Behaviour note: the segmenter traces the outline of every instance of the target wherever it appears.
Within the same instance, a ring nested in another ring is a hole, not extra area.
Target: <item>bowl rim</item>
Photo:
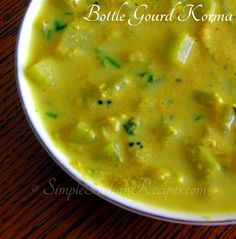
[[[75,173],[73,172],[71,167],[69,168],[58,159],[47,144],[43,140],[36,125],[34,125],[30,111],[27,107],[23,94],[20,77],[20,73],[22,70],[20,69],[19,60],[20,56],[19,55],[20,44],[23,33],[23,28],[26,24],[28,15],[33,5],[37,0],[31,0],[26,8],[24,15],[19,28],[16,42],[15,65],[15,69],[16,85],[19,98],[26,118],[34,134],[47,153],[61,169],[65,172],[74,180],[81,185],[86,189],[90,191],[97,196],[112,204],[121,208],[129,211],[136,214],[154,219],[172,223],[177,223],[189,225],[208,226],[227,225],[231,225],[236,224],[236,216],[225,219],[204,220],[198,218],[204,218],[193,213],[183,214],[182,218],[177,216],[176,217],[170,216],[159,215],[158,213],[151,213],[144,210],[146,209],[138,209],[138,201],[130,200],[137,204],[133,206],[128,205],[128,203],[120,202],[119,195],[115,193],[116,199],[112,198],[108,193],[100,193],[101,186],[94,185],[89,185],[88,180],[79,178],[79,172]],[[177,211],[172,210],[171,213],[175,214],[182,213]],[[125,197],[124,198],[125,201],[129,201],[129,198]],[[57,149],[54,144],[54,150],[61,151]],[[34,15],[32,21],[35,19],[36,15]],[[32,24],[29,24],[31,29],[32,31]],[[28,48],[29,44],[30,40],[28,40]],[[154,207],[157,211],[158,208]],[[186,218],[189,216],[190,219]],[[46,0],[41,0],[42,2]]]

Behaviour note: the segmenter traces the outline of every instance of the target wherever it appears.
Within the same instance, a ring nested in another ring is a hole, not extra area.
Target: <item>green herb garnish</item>
[[[203,115],[197,115],[194,119],[195,121],[199,121],[205,118],[204,117]]]
[[[149,73],[147,72],[143,72],[138,74],[139,77],[143,77],[147,74]]]
[[[55,20],[54,25],[56,31],[60,31],[64,29],[67,25],[66,23],[62,23],[58,21],[56,21]]]
[[[135,132],[137,125],[134,118],[131,118],[123,125],[126,132],[130,135],[135,135]]]
[[[121,65],[115,60],[111,57],[106,55],[106,54],[103,50],[99,49],[96,52],[98,56],[101,60],[101,65],[105,67],[106,66],[108,65],[106,64],[112,65],[114,68],[119,69],[121,68]]]
[[[105,60],[108,62],[114,67],[118,69],[121,68],[121,65],[115,61],[115,60],[108,56],[104,58],[106,59]]]
[[[56,119],[58,118],[58,114],[53,112],[46,112],[46,115],[51,118]]]
[[[53,30],[52,29],[48,29],[45,31],[45,35],[48,40],[51,39],[53,32]]]
[[[64,15],[69,16],[73,16],[74,14],[74,12],[65,12]]]
[[[154,82],[154,78],[153,75],[150,74],[148,77],[147,81],[149,84]]]
[[[146,81],[147,79],[147,84],[152,84],[156,82],[161,82],[163,79],[163,77],[160,77],[155,79],[153,75],[154,74],[152,74],[148,72],[142,72],[137,75],[142,78],[145,77]]]

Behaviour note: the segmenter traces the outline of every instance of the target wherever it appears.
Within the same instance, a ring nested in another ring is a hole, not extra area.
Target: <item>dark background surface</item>
[[[136,215],[114,206],[93,195],[82,195],[72,196],[69,201],[66,195],[53,194],[48,196],[43,191],[49,187],[49,180],[55,177],[56,183],[62,187],[77,187],[77,184],[58,167],[42,148],[33,134],[25,118],[19,101],[16,87],[14,63],[16,38],[20,23],[29,1],[25,0],[14,1],[10,0],[0,0],[0,238],[6,239],[11,238],[107,238],[196,238],[206,239],[211,238],[236,238],[236,226],[206,227],[188,226],[157,221]]]

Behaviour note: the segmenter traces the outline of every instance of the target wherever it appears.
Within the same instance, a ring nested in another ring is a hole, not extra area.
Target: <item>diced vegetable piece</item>
[[[170,125],[166,125],[162,127],[164,128],[163,129],[165,137],[168,138],[178,135],[178,131],[172,126]]]
[[[129,147],[129,149],[131,157],[135,158],[138,162],[146,163],[148,162],[152,162],[153,158],[148,149],[148,148],[143,146],[143,147],[142,149],[140,144],[140,146],[137,145],[133,145],[135,146]]]
[[[212,148],[213,149],[217,146],[218,138],[217,132],[213,129],[207,126],[205,129],[205,131],[202,137],[201,144],[203,146],[207,147],[208,149]]]
[[[181,34],[181,35],[177,37],[177,38],[171,47],[170,52],[170,56],[172,61],[178,63],[185,64],[187,61],[189,57],[192,50],[194,44],[194,40],[187,34]]]
[[[71,133],[70,140],[75,143],[86,144],[93,142],[96,138],[96,136],[95,132],[91,129],[84,123],[80,121]]]
[[[163,145],[167,143],[178,136],[179,134],[179,132],[177,128],[173,125],[173,121],[168,118],[169,117],[165,117],[162,119],[152,119],[152,121],[150,121],[149,131],[155,141],[156,141],[161,145]]]
[[[214,172],[216,172],[220,170],[221,169],[220,165],[214,155],[206,148],[202,146],[198,146],[194,151],[192,157],[193,157],[193,161],[196,165],[196,166],[200,173],[204,176],[206,176]]]
[[[105,83],[103,83],[99,85],[99,89],[101,93],[104,97],[107,97],[112,94],[116,92],[119,92],[128,87],[131,82],[132,78],[131,78],[128,76],[124,77],[115,77],[110,80],[104,84]]]
[[[166,122],[162,122],[159,127],[159,133],[158,131],[159,135],[158,133],[159,140],[163,142],[164,143],[168,142],[172,137],[173,139],[173,137],[178,135],[178,131],[173,126]]]
[[[46,59],[45,59],[37,63],[31,67],[26,70],[26,74],[28,75],[30,79],[32,79],[36,82],[40,84],[47,85],[51,85],[55,84],[56,80],[56,66],[54,60],[50,58]]]
[[[218,128],[225,130],[230,130],[235,120],[235,112],[233,108],[233,106],[229,106],[225,103],[223,99],[218,93],[214,92],[197,91],[196,93],[195,91],[195,100],[200,104],[210,109],[212,114],[215,118],[215,124],[216,122]]]
[[[112,142],[104,147],[104,149],[103,147],[99,153],[98,152],[97,158],[102,159],[110,159],[117,160],[122,162],[123,160],[123,158],[122,158],[119,146],[117,142],[114,141]]]
[[[115,132],[118,132],[120,129],[120,124],[121,124],[119,119],[114,117],[109,117],[108,119],[109,125],[113,128]]]
[[[113,135],[120,130],[121,124],[120,120],[118,118],[114,117],[108,117],[106,122],[104,126],[102,128],[102,132],[104,136],[107,139],[105,140],[110,140]]]
[[[211,58],[218,62],[219,64],[223,62],[226,63],[233,62],[235,59],[235,52],[231,46],[234,44],[234,30],[235,26],[232,25],[235,24],[235,21],[231,21],[231,24],[228,24],[228,27],[224,27],[219,31],[217,26],[216,28],[214,22],[220,19],[220,17],[212,17],[211,21],[205,23],[200,34],[201,40],[202,38],[202,43],[205,47],[206,48],[206,52],[211,56]],[[207,13],[214,16],[218,16],[216,15],[222,16],[230,14],[225,8],[224,10],[224,4],[229,4],[232,2],[230,1],[214,1],[216,2],[212,3],[212,7],[210,13]],[[224,38],[224,44],[222,44],[220,36],[228,36]],[[217,10],[217,4],[221,6],[221,9]],[[218,13],[222,12],[221,13],[223,14],[216,14]],[[232,8],[230,11],[232,12]],[[231,51],[228,50],[231,49]]]
[[[202,140],[202,145],[207,147],[210,148],[215,148],[217,146],[217,142],[216,139],[210,136],[208,137],[207,137],[203,139]]]
[[[120,91],[129,85],[131,81],[130,80],[127,76],[126,78],[118,79],[113,83],[113,87],[112,87],[115,91],[119,92]]]
[[[209,107],[216,109],[223,106],[224,105],[224,101],[223,99],[218,93],[214,92],[196,91],[194,95],[195,96],[195,100],[200,104],[204,106]]]
[[[71,57],[75,56],[79,56],[87,50],[91,49],[92,45],[93,39],[91,36],[91,31],[85,27],[81,27],[79,23],[77,22],[72,22],[64,31],[63,35],[58,47],[58,51],[63,55],[66,55]]]

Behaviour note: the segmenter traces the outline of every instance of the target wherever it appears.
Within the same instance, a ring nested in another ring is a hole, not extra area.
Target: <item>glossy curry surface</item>
[[[86,177],[91,179],[96,183],[118,193],[153,206],[187,212],[192,212],[210,215],[214,213],[230,213],[236,211],[236,121],[236,66],[235,21],[197,22],[191,19],[184,22],[175,21],[143,22],[134,27],[130,26],[126,21],[86,21],[83,17],[88,16],[91,1],[66,1],[46,0],[34,22],[30,50],[25,72],[29,82],[38,112],[48,132],[56,146],[68,156],[73,166]],[[129,1],[127,6],[122,10],[127,16],[132,16],[138,6],[145,3],[149,6],[148,13],[170,13],[177,1],[151,1]],[[195,4],[203,4],[203,9],[195,14],[214,13],[236,14],[236,5],[229,0],[215,1],[211,0],[205,1],[190,1]],[[101,14],[118,10],[124,1],[97,1]],[[181,6],[174,12],[176,16],[184,13]]]

